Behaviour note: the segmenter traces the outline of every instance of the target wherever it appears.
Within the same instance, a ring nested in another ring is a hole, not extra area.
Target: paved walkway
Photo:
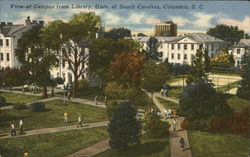
[[[67,156],[68,157],[90,157],[102,152],[108,149],[110,149],[109,142],[109,140],[105,140],[105,141],[100,142],[96,144],[81,150],[77,152]]]
[[[14,137],[10,136],[10,133],[8,133],[0,134],[0,139],[9,138],[15,138],[27,136],[43,134],[52,133],[68,131],[76,130],[80,130],[90,128],[106,126],[108,125],[108,122],[106,121],[102,122],[98,122],[90,123],[83,124],[83,127],[81,127],[77,128],[76,125],[63,126],[52,128],[44,128],[32,130],[25,131],[24,134],[25,135],[12,136]]]
[[[171,125],[173,120],[171,119],[169,119],[167,120],[171,126],[170,128],[170,145],[171,157],[192,157],[189,143],[188,139],[187,132],[186,130],[182,130],[180,125],[181,123],[184,119],[184,117],[180,117],[176,118],[177,125],[176,132],[173,132],[173,130],[172,125]],[[155,93],[153,96],[153,100],[154,102],[161,112],[162,116],[164,113],[165,108],[160,104],[156,97],[161,97],[161,96],[160,95],[159,93]],[[183,137],[185,142],[185,149],[182,151],[181,151],[179,143],[179,141],[181,137]],[[176,100],[172,98],[166,97],[162,97],[162,98],[179,104],[179,101]],[[151,94],[147,92],[145,93],[151,97]]]

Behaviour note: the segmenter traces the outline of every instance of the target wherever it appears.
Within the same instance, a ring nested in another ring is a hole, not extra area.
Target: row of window
[[[171,55],[171,59],[175,59],[175,54],[173,52]],[[177,54],[177,58],[178,60],[181,59],[181,54]],[[188,59],[187,58],[187,54],[184,54],[184,60]],[[193,56],[193,55],[194,54],[190,55]]]
[[[184,51],[185,50],[189,49],[187,48],[187,44],[184,44],[183,47]],[[174,45],[176,44],[171,44],[171,49],[174,50],[175,46]],[[177,49],[180,49],[181,45],[182,44],[177,44]],[[194,44],[191,44],[191,50],[194,50]]]
[[[10,59],[10,54],[8,53],[6,53],[6,61],[9,61]],[[4,61],[4,54],[2,53],[0,53],[0,60],[3,61]]]
[[[9,39],[6,39],[6,43],[5,41],[6,46],[9,46]],[[0,39],[0,46],[3,46],[3,39]]]

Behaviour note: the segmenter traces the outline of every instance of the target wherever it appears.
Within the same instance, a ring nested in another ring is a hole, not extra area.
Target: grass
[[[90,146],[107,139],[108,135],[106,127],[101,127],[97,128],[93,128],[81,130],[69,131],[65,132],[53,133],[37,135],[23,137],[4,139],[0,139],[0,154],[5,157],[19,157],[23,156],[23,153],[26,149],[29,153],[29,156],[36,157],[59,157],[66,156],[73,153]]]
[[[77,103],[70,103],[66,105],[63,105],[63,100],[54,100],[56,101],[47,102],[46,105],[47,111],[43,112],[33,112],[29,109],[23,110],[17,110],[13,109],[5,110],[1,111],[0,118],[0,124],[1,128],[0,133],[7,132],[9,132],[10,123],[13,122],[17,125],[19,120],[22,119],[24,123],[24,129],[26,130],[42,128],[51,127],[56,127],[66,125],[76,125],[77,123],[77,117],[81,115],[83,123],[102,121],[108,120],[107,119],[106,109]],[[63,115],[66,110],[68,113],[69,118],[69,122],[64,124],[63,119]]]
[[[94,97],[97,96],[99,102],[100,101],[104,101],[105,97],[103,89],[101,89],[98,87],[88,87],[90,88],[80,90],[77,95],[78,98],[88,99],[89,100],[93,100],[94,102]]]
[[[215,72],[210,73],[213,75],[213,74],[216,75],[222,75],[235,76],[241,76],[239,74],[231,73],[223,73]]]
[[[235,112],[239,112],[243,110],[245,108],[250,106],[250,100],[248,100],[242,99],[236,96],[232,96],[227,99],[227,103],[234,111]]]
[[[171,76],[169,80],[167,80],[166,84],[167,82],[167,84],[175,82],[178,82],[183,80],[183,75],[177,75],[175,76]],[[188,78],[187,77],[187,75],[184,75],[184,79]]]
[[[249,148],[250,144],[250,138],[245,135],[241,135],[225,133],[213,133],[205,132],[193,131],[189,131],[188,133],[189,137],[189,141],[191,146],[192,156],[195,157],[245,157],[249,154],[250,150]]]
[[[115,149],[109,149],[101,153],[94,156],[95,157],[170,157],[170,153],[169,138],[154,139],[150,139],[142,137],[142,143],[129,146],[128,150],[124,151],[118,151]]]
[[[157,97],[158,101],[162,104],[165,109],[170,109],[174,108],[179,109],[180,108],[179,104],[177,104],[173,102],[163,99],[159,97]]]
[[[181,94],[183,90],[182,87],[171,87],[170,91],[169,89],[168,92],[167,96],[175,99],[179,99],[180,98],[180,94]]]
[[[239,85],[239,81],[235,81],[237,82],[233,82],[223,86],[221,86],[217,88],[216,89],[217,92],[221,92],[222,93],[230,90],[234,88],[237,88]]]
[[[41,97],[37,96],[33,96],[21,94],[13,93],[4,92],[0,92],[0,96],[1,96],[5,97],[6,101],[9,104],[7,105],[14,104],[19,104],[17,103],[23,104],[27,104],[25,103],[36,101],[42,99]]]

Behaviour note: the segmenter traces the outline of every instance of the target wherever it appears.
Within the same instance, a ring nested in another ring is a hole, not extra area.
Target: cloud
[[[217,23],[220,24],[224,24],[228,25],[237,26],[240,28],[238,29],[242,29],[246,32],[250,33],[250,16],[245,16],[243,20],[242,21],[229,18],[222,18],[217,20]]]
[[[216,15],[214,14],[209,14],[201,12],[195,12],[197,13],[193,13],[193,16],[196,18],[194,19],[196,20],[192,21],[192,25],[198,27],[211,27],[211,25],[212,27],[211,20],[216,17]]]
[[[106,24],[115,25],[119,25],[121,20],[121,17],[116,15],[112,13],[106,13],[104,16],[104,20],[105,18],[104,23]]]
[[[150,17],[148,19],[147,17],[146,24],[156,24],[161,22],[162,20],[158,18]]]
[[[128,18],[126,21],[126,22],[136,24],[141,24],[142,23],[142,19],[145,18],[145,14],[143,13],[138,14],[140,13],[132,13]]]
[[[179,26],[183,26],[191,23],[192,22],[188,19],[180,16],[169,16],[170,19]]]

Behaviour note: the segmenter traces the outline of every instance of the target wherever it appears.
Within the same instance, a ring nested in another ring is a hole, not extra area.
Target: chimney
[[[11,26],[13,23],[11,22],[7,22],[7,25]]]
[[[31,21],[29,15],[25,21],[25,24],[26,26],[31,24]]]

